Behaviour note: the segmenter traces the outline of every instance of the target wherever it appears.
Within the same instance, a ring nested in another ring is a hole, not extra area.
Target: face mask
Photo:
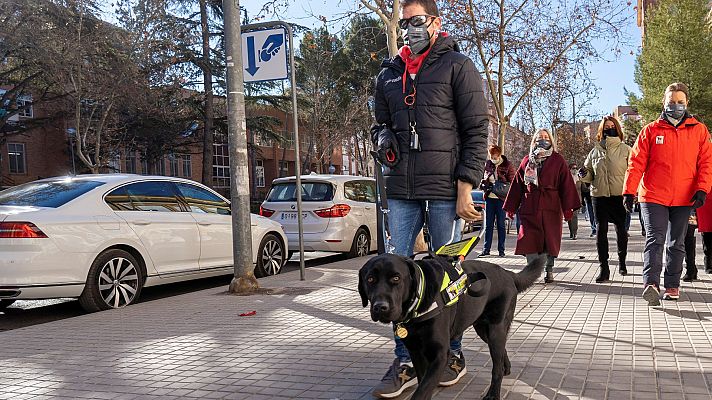
[[[430,43],[431,35],[428,30],[427,24],[416,26],[408,25],[407,32],[405,38],[406,44],[408,44],[413,54],[423,54],[430,47]]]
[[[683,104],[668,104],[665,108],[664,112],[666,116],[676,120],[680,120],[685,115],[686,111],[686,106]]]
[[[618,133],[616,129],[614,128],[608,128],[610,129],[605,129],[604,128],[603,133],[605,137],[618,137]]]
[[[549,140],[541,139],[536,142],[536,146],[545,150],[549,150],[552,146],[551,142]]]

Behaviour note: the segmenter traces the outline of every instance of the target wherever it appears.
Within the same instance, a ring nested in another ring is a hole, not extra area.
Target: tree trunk
[[[205,111],[203,135],[203,152],[202,175],[202,183],[210,187],[213,187],[213,142],[214,108],[212,82],[212,76],[210,54],[210,33],[208,23],[208,19],[207,0],[200,0],[201,27],[202,41],[202,59],[203,83],[205,94]]]
[[[395,57],[398,53],[398,36],[399,38],[398,30],[397,21],[389,22],[387,26],[387,40],[389,55],[389,57]]]

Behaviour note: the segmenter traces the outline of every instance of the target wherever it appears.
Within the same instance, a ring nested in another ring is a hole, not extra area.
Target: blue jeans
[[[498,243],[497,249],[499,253],[504,253],[505,248],[506,232],[505,220],[506,216],[503,207],[503,201],[498,198],[490,198],[486,198],[485,219],[485,233],[483,253],[489,253],[491,249],[495,221],[497,223]]]
[[[456,220],[456,201],[427,201],[411,200],[389,199],[388,203],[390,211],[388,215],[389,227],[391,238],[391,243],[395,248],[395,254],[408,257],[413,254],[413,249],[416,238],[424,224],[426,205],[428,205],[428,230],[432,242],[431,244],[434,251],[444,244],[461,240],[462,234],[462,219]],[[410,356],[402,340],[395,338],[395,355],[402,363],[411,361]],[[450,348],[458,356],[461,352],[461,346],[462,336],[451,341]]]

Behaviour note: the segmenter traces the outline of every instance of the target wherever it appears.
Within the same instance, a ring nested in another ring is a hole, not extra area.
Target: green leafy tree
[[[635,80],[643,94],[639,97],[631,96],[632,104],[636,105],[644,120],[651,121],[657,118],[661,113],[663,95],[666,87],[673,82],[683,82],[690,87],[690,111],[703,117],[712,115],[712,57],[712,34],[708,26],[706,17],[709,10],[706,0],[670,0],[661,2],[646,16],[643,46],[636,63]]]

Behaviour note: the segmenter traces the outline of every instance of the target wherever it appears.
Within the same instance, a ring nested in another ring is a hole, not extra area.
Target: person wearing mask
[[[376,79],[374,112],[376,120],[371,132],[379,161],[384,167],[384,176],[389,208],[388,217],[393,253],[411,257],[416,236],[426,221],[432,249],[437,249],[446,243],[460,239],[461,233],[456,217],[474,221],[480,217],[473,204],[471,194],[473,187],[481,182],[487,152],[488,114],[482,79],[472,60],[460,52],[455,40],[443,31],[439,10],[434,0],[401,0],[399,26],[404,34],[405,44],[396,56],[383,62],[382,69]],[[394,334],[396,358],[373,392],[376,397],[393,398],[418,382],[409,353],[401,340]],[[460,338],[452,341],[447,363],[439,385],[446,386],[456,384],[467,371]]]
[[[573,217],[568,221],[569,235],[570,240],[576,240],[578,231],[578,212],[574,212]],[[578,166],[573,162],[570,166],[571,175],[572,175],[579,199],[581,199],[582,193],[582,183],[578,176]]]
[[[565,160],[557,151],[552,135],[545,129],[540,129],[532,138],[529,154],[523,159],[517,171],[504,204],[504,209],[511,218],[518,209],[521,221],[515,253],[526,256],[528,263],[543,254],[547,256],[545,283],[553,282],[553,272],[554,260],[560,252],[563,228],[562,219],[568,221],[581,206],[571,173]]]
[[[646,230],[643,275],[643,297],[650,306],[660,305],[660,275],[663,269],[663,249],[667,248],[667,258],[665,266],[663,300],[678,300],[680,295],[679,289],[683,260],[685,256],[684,240],[691,210],[698,208],[705,203],[707,193],[712,185],[712,147],[707,127],[686,111],[689,103],[689,90],[684,83],[673,83],[666,88],[663,100],[663,111],[659,119],[645,126],[639,135],[633,147],[624,185],[624,204],[627,210],[632,210],[637,191]]]
[[[623,142],[623,133],[619,122],[615,116],[605,116],[598,127],[597,142],[586,158],[581,175],[583,181],[591,184],[591,194],[597,228],[596,244],[599,262],[599,274],[595,280],[598,284],[610,280],[609,260],[608,226],[609,222],[613,223],[616,232],[619,268],[619,273],[624,277],[627,273],[626,261],[628,240],[628,234],[625,226],[627,217],[625,208],[622,202],[623,184],[630,154],[630,147]]]
[[[496,145],[492,145],[489,149],[489,159],[486,161],[484,169],[484,177],[480,185],[485,195],[485,234],[483,250],[479,257],[489,256],[492,243],[494,226],[495,221],[497,225],[498,245],[497,246],[499,257],[505,257],[505,251],[506,229],[505,213],[503,209],[503,202],[506,197],[506,190],[514,178],[516,171],[515,166],[503,155],[500,147]]]

